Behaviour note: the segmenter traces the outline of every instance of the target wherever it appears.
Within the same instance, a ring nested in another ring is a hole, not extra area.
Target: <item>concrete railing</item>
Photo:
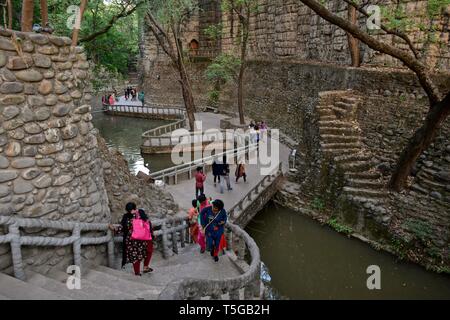
[[[8,233],[0,236],[0,244],[9,243],[11,248],[14,276],[19,279],[26,281],[22,258],[22,246],[50,246],[61,247],[70,245],[73,247],[74,265],[81,267],[81,246],[86,245],[102,245],[107,244],[108,263],[110,267],[114,267],[114,251],[115,242],[122,242],[123,237],[114,237],[113,233],[109,228],[109,224],[103,223],[90,223],[54,221],[39,219],[18,218],[9,216],[0,216],[0,224],[8,227]],[[243,263],[247,247],[252,258],[250,266],[242,275],[222,280],[200,279],[186,279],[169,284],[160,295],[160,299],[186,299],[194,297],[208,296],[217,297],[222,293],[229,293],[231,299],[239,299],[238,291],[242,288],[246,289],[246,295],[259,295],[260,263],[261,265],[259,249],[253,239],[239,227],[228,222],[226,226],[227,234],[227,247],[238,252],[238,259]],[[171,251],[178,254],[178,246],[185,247],[187,243],[192,243],[189,233],[189,225],[187,216],[174,218],[160,219],[152,221],[153,229],[160,229],[154,231],[155,238],[154,242],[162,246],[163,257],[168,258]],[[71,232],[71,236],[63,237],[28,236],[21,234],[20,228],[35,228],[52,229]],[[82,232],[95,231],[106,232],[100,236],[82,236]]]
[[[238,203],[228,210],[228,215],[233,221],[242,215],[240,214],[245,211],[248,206],[254,201],[254,199],[258,197],[262,191],[266,188],[279,176],[283,175],[282,168],[282,164],[280,161],[278,168],[276,172],[270,175],[266,175],[262,180],[245,195],[241,199]]]
[[[193,162],[186,163],[169,168],[158,171],[150,174],[150,177],[155,180],[161,180],[168,184],[178,184],[179,181],[183,179],[191,180],[195,172],[198,167],[202,167],[204,172],[207,172],[207,168],[212,165],[215,159],[222,160],[223,156],[227,156],[228,162],[231,163],[236,162],[232,159],[238,159],[242,157],[248,157],[249,153],[258,149],[257,144],[251,144],[245,146],[225,151],[221,153],[213,155],[192,161]]]
[[[168,116],[172,116],[177,118],[184,119],[185,117],[185,110],[180,107],[173,107],[151,106],[127,105],[113,104],[115,105],[103,104],[103,110],[106,112],[121,113],[150,115],[157,116],[161,116],[162,119]]]
[[[236,277],[231,277],[219,280],[187,278],[173,281],[162,291],[159,297],[160,300],[198,300],[204,297],[209,297],[212,299],[221,299],[221,295],[228,294],[230,300],[240,300],[240,291],[244,289],[244,299],[248,300],[254,297],[260,297],[260,279],[261,265],[260,252],[258,247],[254,240],[242,229],[238,226],[228,222],[225,227],[226,233],[227,247],[232,249],[237,252],[236,264],[246,265],[244,273]],[[249,266],[244,261],[247,254],[249,252],[251,261]]]
[[[0,235],[0,244],[10,243],[13,267],[15,277],[25,281],[25,274],[23,269],[22,252],[22,246],[47,246],[61,247],[70,245],[73,247],[74,265],[81,266],[81,246],[90,245],[102,245],[107,244],[108,266],[114,267],[114,242],[122,242],[123,238],[114,236],[107,223],[88,223],[44,220],[43,219],[19,218],[8,216],[0,216],[0,225],[7,226],[8,232],[4,235]],[[157,245],[160,246],[165,258],[169,256],[171,250],[178,253],[177,246],[178,241],[183,248],[186,242],[186,229],[190,226],[186,223],[187,218],[169,218],[153,220],[152,224]],[[70,236],[62,237],[30,236],[21,234],[20,228],[24,229],[29,228],[38,228],[72,232]],[[83,236],[81,232],[94,231],[103,232],[104,234],[97,236]],[[181,233],[181,238],[174,242],[170,239],[177,239],[177,233]]]

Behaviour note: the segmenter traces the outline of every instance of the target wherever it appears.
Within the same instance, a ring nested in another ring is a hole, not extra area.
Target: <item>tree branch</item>
[[[170,45],[170,39],[167,34],[159,24],[154,17],[150,11],[147,11],[146,17],[147,25],[157,40],[159,44],[165,53],[170,57],[173,62],[173,63],[177,64],[178,63],[173,49]]]
[[[406,52],[384,42],[378,40],[360,29],[346,20],[334,14],[315,0],[299,0],[309,7],[321,17],[331,23],[338,26],[363,42],[371,48],[377,51],[387,54],[400,60],[417,75],[420,83],[429,98],[430,106],[433,106],[440,101],[440,93],[431,79],[428,68],[412,55]]]
[[[127,7],[126,5],[123,7],[121,12],[117,15],[113,16],[105,27],[91,34],[80,39],[80,42],[88,42],[93,40],[99,36],[108,32],[114,25],[119,19],[127,17],[134,13],[137,9],[144,1],[139,1],[133,8],[127,11],[126,9]]]
[[[419,59],[419,53],[412,42],[408,35],[401,31],[388,28],[384,25],[382,24],[381,23],[380,28],[388,34],[394,35],[402,39],[406,42],[416,58]],[[369,18],[370,16],[364,8],[359,6],[351,0],[344,0],[346,3],[352,6],[365,16]]]

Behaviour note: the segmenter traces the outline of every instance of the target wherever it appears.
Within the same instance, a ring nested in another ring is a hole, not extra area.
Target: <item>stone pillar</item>
[[[92,89],[90,83],[89,63],[82,47],[70,48],[71,39],[40,34],[15,32],[0,30],[0,214],[31,218],[39,218],[55,220],[70,220],[84,222],[109,222],[110,216],[106,191],[104,184],[102,164],[99,155],[92,119],[90,102]],[[48,258],[43,256],[38,259],[41,263],[47,259],[54,265],[65,259],[71,259],[66,255],[59,255],[53,251],[47,250]],[[24,253],[24,263],[33,265],[34,259],[27,260]]]

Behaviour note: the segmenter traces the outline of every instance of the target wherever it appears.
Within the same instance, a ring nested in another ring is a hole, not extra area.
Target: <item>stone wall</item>
[[[90,110],[91,91],[89,79],[89,64],[81,46],[71,50],[71,39],[30,33],[13,33],[0,29],[0,214],[29,218],[90,222],[109,222],[111,218],[103,175],[102,161],[99,156]],[[23,253],[25,264],[51,266],[70,261],[70,247],[49,250],[35,248],[31,249],[25,248]],[[2,245],[0,249],[0,271],[11,265],[8,246]],[[105,248],[84,249],[85,257],[94,258],[98,249],[102,256]],[[53,235],[56,233],[49,231],[42,235]],[[40,230],[25,230],[35,233]]]

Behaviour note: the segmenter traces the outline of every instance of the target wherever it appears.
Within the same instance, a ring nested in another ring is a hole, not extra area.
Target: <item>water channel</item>
[[[303,299],[450,299],[450,276],[436,274],[416,265],[398,261],[392,255],[377,251],[358,240],[348,238],[327,227],[322,226],[309,218],[271,203],[251,221],[246,230],[256,241],[261,251],[261,256],[268,270],[266,277],[271,279],[269,284],[276,298]],[[144,168],[146,163],[151,173],[172,166],[170,155],[154,155],[142,157],[140,153],[141,134],[145,131],[166,123],[167,122],[121,117],[112,117],[99,112],[94,114],[94,123],[110,147],[115,147],[123,153],[129,164],[130,172],[135,173]],[[368,290],[366,283],[368,276],[366,270],[369,265],[378,265],[381,270],[381,290]]]

